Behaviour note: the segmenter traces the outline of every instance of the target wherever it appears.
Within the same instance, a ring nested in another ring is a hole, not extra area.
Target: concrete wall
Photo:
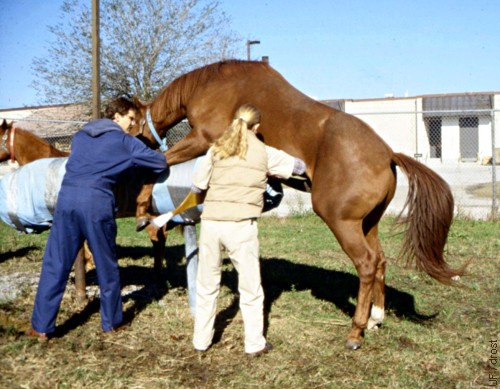
[[[345,111],[361,119],[373,128],[389,145],[394,151],[401,152],[414,157],[425,163],[435,163],[456,164],[461,162],[461,153],[459,119],[464,116],[479,116],[477,162],[482,163],[492,157],[492,121],[490,112],[467,113],[462,115],[458,113],[450,116],[443,115],[441,133],[442,153],[441,158],[430,158],[430,144],[422,107],[423,97],[413,97],[411,98],[394,98],[363,100],[345,100]],[[500,112],[496,112],[494,122],[496,129],[496,137],[495,141],[496,147],[500,149]],[[500,109],[500,93],[493,96],[494,102],[493,109]]]
[[[409,114],[411,112],[415,112],[416,104],[416,99],[412,98],[404,99],[364,100],[345,102],[345,111],[361,119],[373,128],[389,145],[392,148],[396,151],[411,155],[415,153],[416,146],[415,115]]]

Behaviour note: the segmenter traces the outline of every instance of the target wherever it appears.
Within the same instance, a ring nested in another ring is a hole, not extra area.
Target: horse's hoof
[[[367,328],[369,330],[377,330],[382,326],[382,322],[375,320],[374,321],[371,317],[368,321]]]
[[[361,348],[361,346],[362,342],[357,340],[347,340],[346,345],[345,343],[345,348],[351,350],[356,350],[360,348]]]
[[[149,225],[150,221],[149,217],[145,216],[140,217],[136,218],[136,231],[139,232]]]

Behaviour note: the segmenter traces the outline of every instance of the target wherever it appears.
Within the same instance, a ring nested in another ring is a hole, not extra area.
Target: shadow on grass
[[[132,285],[142,285],[142,287],[130,293],[123,297],[123,303],[132,300],[133,304],[124,311],[124,322],[132,322],[135,317],[152,302],[159,300],[168,293],[169,288],[186,287],[185,266],[178,265],[185,255],[184,250],[184,245],[169,246],[166,251],[167,262],[167,268],[164,268],[161,274],[157,274],[153,268],[153,258],[151,258],[151,266],[146,267],[134,265],[124,266],[120,266],[120,276],[122,288]],[[100,298],[95,298],[87,303],[85,307],[56,328],[54,337],[61,337],[88,321],[92,315],[100,312]],[[117,246],[117,258],[129,257],[135,260],[152,255],[152,249],[137,247],[131,247]],[[86,277],[86,285],[98,285],[96,269],[87,272]]]
[[[21,257],[28,257],[31,251],[35,251],[41,249],[37,246],[28,246],[16,250],[14,251],[9,251],[4,253],[0,253],[0,263],[2,263],[8,260]]]
[[[270,312],[273,304],[283,292],[294,290],[299,291],[310,290],[312,295],[319,299],[333,303],[337,308],[350,317],[354,317],[355,305],[349,301],[356,300],[359,286],[359,277],[350,273],[324,269],[319,267],[294,263],[284,259],[276,258],[269,258],[262,261],[262,280],[266,295],[265,311]],[[398,317],[415,322],[422,323],[437,316],[435,315],[421,315],[416,310],[414,296],[386,285],[386,302],[385,307]]]
[[[310,290],[313,297],[332,303],[345,314],[350,317],[354,316],[355,306],[351,301],[356,301],[359,283],[358,276],[345,272],[325,269],[311,265],[299,264],[280,258],[266,258],[261,261],[262,282],[265,293],[265,329],[269,324],[269,314],[275,301],[285,292]],[[120,268],[122,287],[129,285],[142,285],[142,287],[124,297],[124,302],[131,300],[135,303],[124,312],[124,320],[129,322],[153,301],[159,300],[168,293],[169,289],[182,288],[187,289],[186,266],[180,263],[185,254],[183,245],[169,246],[166,251],[167,265],[160,275],[154,272],[152,258],[150,267],[133,265]],[[423,315],[417,312],[413,295],[404,292],[386,285],[386,309],[399,318],[423,324],[437,315]],[[227,286],[235,295],[229,306],[218,312],[215,324],[214,344],[220,341],[225,329],[233,320],[239,310],[239,302],[237,290],[238,280],[237,272],[232,268],[223,272],[221,284]],[[87,321],[91,315],[99,312],[99,299],[95,299],[80,312],[74,315],[58,328],[57,336],[61,336]],[[148,248],[118,247],[119,258],[125,256],[134,259],[139,259],[148,255]],[[87,285],[98,284],[95,270],[87,273]]]
[[[329,270],[314,266],[294,263],[282,258],[268,258],[261,261],[262,282],[265,294],[264,318],[266,331],[269,324],[269,313],[271,312],[273,303],[280,297],[283,292],[310,290],[314,297],[332,303],[345,314],[352,318],[354,316],[355,306],[351,301],[356,301],[359,285],[359,278],[355,275],[345,272]],[[422,324],[435,318],[438,314],[424,315],[417,312],[414,297],[409,294],[386,285],[386,309],[399,318]],[[215,326],[214,344],[221,339],[224,330],[237,314],[239,301],[237,295],[237,274],[235,270],[223,272],[222,284],[227,286],[235,293],[235,297],[228,307],[218,313]]]

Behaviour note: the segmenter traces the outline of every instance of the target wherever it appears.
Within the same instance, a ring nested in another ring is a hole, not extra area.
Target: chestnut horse
[[[13,126],[13,122],[7,123],[5,118],[0,126],[0,137],[1,141],[0,148],[0,163],[9,159],[13,162],[16,161],[21,166],[42,158],[65,157],[70,153],[58,149],[36,135],[26,130]],[[86,299],[85,262],[91,261],[91,252],[84,246],[79,252],[75,261],[75,285],[78,302],[82,302]]]
[[[265,143],[306,161],[308,181],[303,189],[311,189],[313,210],[324,220],[354,264],[360,280],[356,308],[345,346],[350,349],[360,348],[364,329],[378,326],[384,318],[386,261],[378,234],[378,224],[396,190],[396,165],[408,176],[409,184],[405,235],[402,254],[408,259],[416,262],[417,267],[442,283],[451,284],[454,276],[463,274],[465,266],[457,270],[451,269],[442,257],[453,215],[454,203],[450,188],[435,172],[410,157],[393,151],[366,123],[355,117],[309,98],[291,85],[267,63],[231,60],[211,64],[190,72],[174,80],[148,105],[140,105],[132,135],[137,135],[152,146],[176,123],[187,118],[193,130],[165,153],[170,164],[176,164],[196,157],[204,153],[230,122],[236,109],[244,103],[249,103],[261,110],[261,124],[259,131]]]
[[[69,152],[59,150],[31,132],[13,126],[13,122],[7,123],[5,118],[0,126],[0,162],[10,159],[12,162],[17,161],[20,166],[41,158],[60,157],[68,156]]]

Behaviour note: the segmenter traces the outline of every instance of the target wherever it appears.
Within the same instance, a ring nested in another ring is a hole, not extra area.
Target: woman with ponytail
[[[237,109],[232,121],[223,134],[213,144],[193,177],[193,191],[197,193],[206,192],[201,222],[199,250],[199,259],[196,288],[196,309],[193,342],[195,350],[203,352],[209,348],[213,339],[217,300],[220,289],[222,258],[221,247],[225,249],[238,273],[239,281],[240,306],[244,323],[244,350],[250,356],[257,356],[272,349],[271,344],[266,341],[263,332],[263,311],[264,295],[261,283],[257,219],[261,216],[263,205],[263,195],[266,188],[267,176],[276,176],[286,180],[293,174],[304,174],[305,166],[303,161],[264,144],[256,136],[260,123],[260,112],[253,106],[246,104]]]

